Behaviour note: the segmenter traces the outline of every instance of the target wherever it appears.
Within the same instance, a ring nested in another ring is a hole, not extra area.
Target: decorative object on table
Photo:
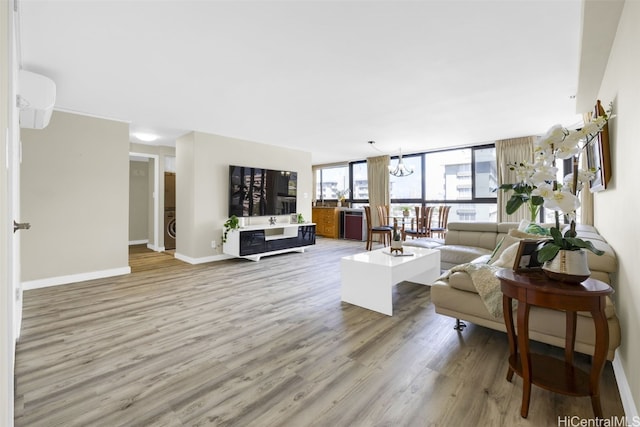
[[[591,273],[588,267],[587,254],[584,250],[560,250],[554,258],[545,262],[542,268],[547,277],[554,280],[576,283],[582,282],[590,277]]]
[[[610,110],[587,123],[579,130],[569,130],[559,125],[553,126],[534,146],[535,160],[533,164],[523,162],[512,165],[521,180],[519,184],[505,184],[500,186],[501,189],[518,189],[506,205],[507,213],[511,214],[524,203],[528,203],[533,216],[533,209],[541,204],[547,209],[555,211],[555,226],[550,229],[551,238],[539,244],[537,258],[543,265],[542,269],[551,279],[571,282],[582,281],[588,268],[585,256],[578,256],[577,260],[584,260],[584,265],[579,266],[572,262],[567,264],[565,255],[560,255],[560,261],[550,262],[562,251],[578,251],[589,250],[600,256],[604,252],[595,248],[591,242],[577,238],[575,218],[576,209],[581,205],[577,195],[586,183],[594,178],[594,171],[589,169],[578,171],[579,155],[590,146],[610,119],[614,117]],[[557,182],[557,170],[556,163],[558,159],[572,159],[572,172],[565,177],[562,183]],[[560,227],[560,212],[564,214],[570,223],[568,230],[562,235]]]
[[[275,225],[277,221],[276,217],[273,216],[269,218],[269,224],[271,225]]]
[[[293,213],[291,214],[290,215],[290,223],[293,224],[298,223],[298,214],[294,213]]]
[[[519,242],[518,250],[514,261],[513,270],[518,273],[534,270],[540,270],[542,265],[537,256],[537,249],[541,241],[532,239],[524,239]]]
[[[338,207],[345,206],[346,206],[346,198],[349,193],[349,189],[347,188],[343,190],[338,190],[336,193],[338,200],[337,205]]]
[[[397,252],[401,254],[403,253],[403,249],[401,237],[401,234],[398,229],[397,224],[395,224],[393,228],[392,238],[391,243],[391,248],[390,250],[392,254],[396,253]]]
[[[223,244],[227,241],[227,237],[228,233],[230,230],[234,230],[239,228],[239,219],[236,215],[232,215],[232,216],[228,218],[226,222],[223,225],[223,230],[224,228],[222,239]]]
[[[297,223],[301,224],[305,222],[303,215],[300,213],[298,214],[297,215]]]
[[[402,213],[404,217],[408,217],[410,215],[410,211],[409,207],[403,207],[402,209]]]

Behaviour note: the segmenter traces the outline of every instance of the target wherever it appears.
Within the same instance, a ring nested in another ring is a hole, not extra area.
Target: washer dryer
[[[165,210],[165,214],[164,229],[165,230],[164,237],[164,244],[165,250],[174,249],[176,248],[176,225],[175,210]]]

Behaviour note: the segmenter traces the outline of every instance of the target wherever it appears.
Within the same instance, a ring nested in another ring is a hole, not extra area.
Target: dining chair
[[[387,239],[390,243],[391,239],[392,227],[386,226],[373,226],[372,219],[371,210],[370,206],[364,206],[366,222],[367,224],[367,233],[366,250],[372,250],[373,244],[373,235],[377,235],[382,236],[384,246],[386,247]]]
[[[380,226],[388,226],[392,228],[393,228],[393,222],[390,217],[389,209],[389,205],[379,205],[377,206],[379,222]]]
[[[415,206],[416,213],[415,224],[412,219],[411,228],[409,229],[405,229],[403,234],[405,239],[407,235],[411,236],[412,238],[429,237],[431,230],[431,219],[433,207],[429,206]]]
[[[439,238],[445,238],[447,231],[448,219],[449,213],[451,206],[442,205],[438,207],[438,224],[436,227],[432,227],[431,230],[432,235],[438,235]]]

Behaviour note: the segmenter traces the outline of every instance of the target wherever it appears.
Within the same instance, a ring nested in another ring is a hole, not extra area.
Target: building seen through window
[[[446,205],[451,206],[449,221],[495,221],[497,217],[496,189],[497,185],[497,173],[495,148],[491,145],[406,155],[402,156],[405,165],[414,169],[414,173],[404,177],[390,176],[391,215],[401,215],[403,208],[408,207],[413,214],[415,206],[433,206]],[[342,166],[335,166],[316,169],[316,200],[336,200],[338,191],[350,188],[352,206],[357,207],[369,204],[367,165],[366,161],[358,161]],[[392,157],[391,165],[397,163],[397,157]]]

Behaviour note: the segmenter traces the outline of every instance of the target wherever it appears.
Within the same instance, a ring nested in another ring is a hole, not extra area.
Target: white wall
[[[200,262],[210,260],[221,255],[221,246],[222,226],[228,217],[228,195],[229,165],[237,165],[294,171],[298,173],[298,194],[297,205],[298,211],[306,218],[311,219],[312,176],[311,153],[210,134],[193,132],[178,139],[176,148],[177,166],[176,178],[177,196],[176,218],[177,222],[177,239],[176,256],[189,262]],[[251,224],[267,223],[267,217],[251,218]],[[219,246],[215,249],[211,248],[211,240],[215,240]],[[279,219],[286,222],[289,217],[283,217]]]
[[[129,128],[127,123],[55,111],[48,127],[42,130],[22,130],[23,151],[21,177],[22,216],[32,224],[31,230],[22,236],[22,277],[25,289],[127,273],[128,268],[129,154]]]
[[[595,225],[616,251],[619,264],[614,298],[622,330],[622,343],[617,355],[626,375],[636,408],[640,407],[640,359],[640,341],[637,336],[640,329],[640,289],[638,275],[638,255],[640,251],[640,228],[637,223],[640,206],[638,186],[638,164],[640,157],[640,75],[640,56],[638,49],[640,42],[640,1],[626,1],[619,23],[618,29],[598,96],[604,106],[613,100],[616,117],[610,123],[610,136],[612,163],[612,178],[606,191],[595,194]]]

